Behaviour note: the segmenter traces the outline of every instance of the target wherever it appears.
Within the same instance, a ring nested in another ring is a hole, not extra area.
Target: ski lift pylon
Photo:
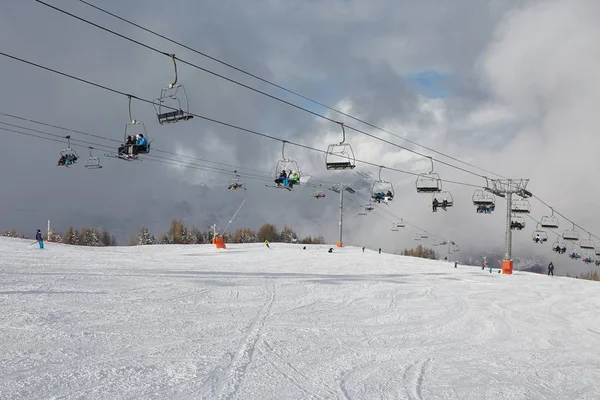
[[[341,142],[336,144],[330,144],[325,155],[325,164],[327,170],[340,170],[355,169],[355,156],[352,147],[349,143],[345,143],[345,131],[343,122],[338,122],[342,129],[343,138]]]
[[[433,172],[434,168],[433,159],[429,157],[431,164],[431,171],[428,173],[422,173],[417,176],[416,184],[416,188],[418,193],[430,193],[441,192],[442,188],[442,183],[440,178],[438,174]]]
[[[162,89],[160,97],[154,100],[153,103],[156,111],[159,124],[166,124],[189,120],[194,117],[189,112],[189,103],[185,88],[182,84],[177,84],[178,74],[175,54],[170,54],[174,66],[175,76],[173,83]]]
[[[90,169],[100,169],[104,167],[101,165],[99,157],[93,155],[92,153],[93,147],[89,147],[90,153],[90,155],[85,164],[85,168]]]

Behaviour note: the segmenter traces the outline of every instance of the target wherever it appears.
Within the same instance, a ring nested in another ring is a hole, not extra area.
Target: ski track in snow
[[[27,241],[0,237],[0,397],[11,399],[65,398],[108,399],[408,399],[598,399],[600,371],[600,292],[595,282],[517,272],[511,276],[491,274],[476,267],[462,266],[454,270],[452,263],[381,254],[349,247],[327,253],[328,246],[308,246],[304,252],[298,245],[271,244],[271,251],[258,244],[228,246],[228,250],[216,250],[213,245],[86,248],[48,243],[45,250],[36,249]]]

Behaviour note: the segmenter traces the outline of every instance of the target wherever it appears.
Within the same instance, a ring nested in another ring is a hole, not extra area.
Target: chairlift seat
[[[330,144],[325,155],[325,162],[327,170],[341,170],[354,169],[356,165],[355,164],[355,158],[354,153],[350,144],[344,143],[340,144]]]
[[[349,162],[329,162],[331,163],[326,163],[326,169],[329,170],[340,170],[351,169],[355,168],[355,165],[353,165]]]
[[[591,249],[595,249],[595,244],[592,240],[588,239],[584,239],[583,241],[582,239],[579,245],[581,249],[585,249],[589,250]]]
[[[84,166],[88,169],[100,169],[104,167],[101,165],[100,164],[100,159],[97,157],[90,157],[86,162]]]
[[[418,193],[434,193],[441,192],[442,186],[441,179],[437,173],[428,173],[424,174],[419,174],[416,181],[416,188]]]
[[[527,214],[531,212],[531,207],[529,201],[525,200],[517,200],[512,203],[511,209],[512,213],[521,214]]]
[[[578,231],[574,230],[568,230],[562,233],[563,240],[575,242],[580,240],[580,236]]]
[[[544,216],[541,218],[540,225],[541,227],[546,228],[555,229],[559,227],[559,223],[557,217],[551,216]]]
[[[173,123],[181,121],[186,121],[192,119],[193,115],[185,113],[183,110],[179,110],[160,114],[158,114],[158,121],[161,125],[164,124]]]

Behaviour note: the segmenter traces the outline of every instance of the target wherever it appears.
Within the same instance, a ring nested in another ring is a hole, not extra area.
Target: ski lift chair
[[[60,166],[68,167],[71,165],[76,163],[79,157],[74,149],[70,145],[70,135],[65,137],[67,140],[67,147],[61,150],[60,153],[61,156],[57,165]]]
[[[422,240],[422,239],[421,235],[417,233],[415,236],[414,240],[418,240],[418,241]]]
[[[443,201],[446,200],[447,202],[446,207],[452,207],[453,205],[453,198],[450,192],[448,191],[441,191],[441,192],[433,194],[432,201],[437,200],[439,205],[437,206],[441,208],[442,208]]]
[[[131,107],[131,96],[128,96],[129,104],[128,103],[129,121],[125,124],[125,128],[123,145],[119,148],[117,157],[121,159],[129,161],[137,159],[133,154],[133,146],[126,147],[125,144],[127,141],[128,135],[135,139],[136,135],[143,135],[146,139],[147,145],[144,149],[137,148],[137,154],[149,154],[151,147],[151,141],[148,137],[144,122],[132,118]]]
[[[406,226],[404,222],[403,221],[402,219],[401,221],[397,223],[397,227],[400,228],[404,228]]]
[[[418,175],[416,181],[416,188],[418,193],[432,193],[441,192],[442,188],[442,183],[440,178],[438,174],[433,172],[434,170],[433,161],[430,157],[431,165],[431,171],[428,173],[423,173]]]
[[[596,248],[595,250],[595,254],[596,256],[600,256],[600,248]]]
[[[543,228],[557,229],[559,227],[559,223],[558,219],[554,214],[553,209],[551,209],[551,215],[549,216],[543,216],[540,221],[540,226]]]
[[[181,84],[177,84],[178,75],[177,74],[177,67],[175,59],[175,54],[171,54],[175,72],[175,80],[165,88],[162,89],[160,97],[154,100],[153,104],[155,108],[159,124],[167,124],[190,120],[194,117],[189,112],[189,101],[184,86]]]
[[[532,234],[532,242],[542,244],[548,241],[548,235],[546,231],[542,230],[538,227]]]
[[[382,200],[388,201],[392,201],[395,194],[393,186],[391,182],[388,182],[381,179],[381,171],[384,166],[380,166],[379,175],[379,179],[374,182],[372,188],[371,194],[371,198],[378,202]],[[380,195],[383,194],[383,197]]]
[[[511,220],[511,224],[510,228],[513,230],[522,230],[526,227],[526,223],[523,217],[517,215],[513,215]]]
[[[482,189],[479,189],[474,191],[472,198],[473,203],[476,207],[477,212],[484,214],[489,214],[494,211],[495,207],[495,198],[494,194],[486,191]]]
[[[578,231],[575,228],[574,224],[573,223],[573,228],[569,230],[565,230],[562,235],[562,236],[565,241],[576,242],[580,240],[580,235]]]
[[[511,208],[511,212],[517,214],[527,214],[531,212],[531,207],[529,201],[525,199],[520,199],[522,200],[514,200],[512,205]]]
[[[326,195],[324,191],[316,189],[318,188],[316,187],[314,187],[312,197],[316,199],[321,199],[326,197]],[[320,184],[319,186],[321,186]]]
[[[557,253],[560,254],[562,254],[566,252],[566,245],[563,238],[560,236],[558,236],[556,241],[552,244],[552,250]]]
[[[580,248],[582,249],[591,250],[595,249],[595,244],[593,240],[591,239],[591,235],[592,234],[588,233],[589,236],[588,239],[582,239],[579,244]]]
[[[392,223],[392,226],[391,231],[394,232],[398,232],[399,230],[396,224],[394,223]]]
[[[336,144],[330,144],[325,155],[325,164],[327,170],[340,170],[355,169],[355,158],[354,153],[350,144],[345,142],[345,131],[343,122],[338,122],[342,128],[343,137],[341,142]]]
[[[569,257],[576,260],[581,258],[582,256],[581,248],[575,243],[573,243],[569,253]]]
[[[479,189],[474,191],[472,198],[473,204],[476,206],[491,206],[495,205],[495,196],[491,193],[487,192],[482,189]]]
[[[301,176],[300,169],[298,163],[294,160],[286,159],[284,150],[286,142],[287,141],[283,141],[282,150],[282,158],[276,163],[275,170],[275,181],[278,182],[280,176],[283,171],[289,175],[290,171],[298,175],[298,180],[287,186],[283,186],[283,183],[281,183],[276,187],[281,187],[290,190],[294,187],[292,186],[300,184]],[[288,181],[290,180],[290,176],[287,176]]]
[[[375,209],[373,205],[370,203],[369,203],[364,207],[365,211],[370,212],[374,210]]]
[[[427,239],[428,238],[428,234],[425,232],[426,233],[423,233],[419,236],[423,239]]]
[[[235,178],[234,178],[229,181],[229,185],[228,189],[233,191],[240,190],[246,190],[246,187],[244,186],[244,182],[242,181],[236,171],[233,172],[236,174]]]
[[[85,168],[90,169],[100,169],[104,167],[101,165],[99,157],[93,156],[92,152],[93,148],[94,147],[89,147],[90,153],[90,155],[85,164]]]

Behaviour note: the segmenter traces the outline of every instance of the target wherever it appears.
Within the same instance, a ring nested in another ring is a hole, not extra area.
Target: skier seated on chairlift
[[[65,166],[67,167],[77,162],[78,157],[73,154],[67,154],[65,155],[61,155],[57,165],[60,166]]]
[[[442,202],[442,208],[444,211],[448,211],[446,209],[448,205],[448,202],[446,198],[444,198]]]
[[[583,259],[583,262],[587,264],[589,264],[593,262],[592,258],[591,257],[587,257]]]
[[[121,155],[128,153],[129,153],[129,148],[136,143],[135,142],[132,135],[128,135],[130,136],[127,136],[126,142],[120,146],[118,150],[118,154]]]
[[[379,203],[384,199],[385,195],[382,191],[381,191],[373,194],[372,198],[378,203]]]
[[[495,206],[493,205],[488,206],[490,207],[483,205],[479,205],[477,208],[477,212],[479,213],[483,213],[488,214],[495,210]]]
[[[288,181],[287,174],[285,170],[282,170],[278,178],[277,178],[273,181],[276,183],[278,187],[282,185],[286,186],[288,185]]]
[[[127,148],[127,152],[126,156],[130,158],[136,158],[139,153],[147,153],[148,145],[147,139],[145,138],[143,134],[137,134],[134,141],[132,137],[132,143]]]
[[[228,190],[235,190],[243,188],[243,186],[242,184],[238,182],[234,182],[229,184]]]

